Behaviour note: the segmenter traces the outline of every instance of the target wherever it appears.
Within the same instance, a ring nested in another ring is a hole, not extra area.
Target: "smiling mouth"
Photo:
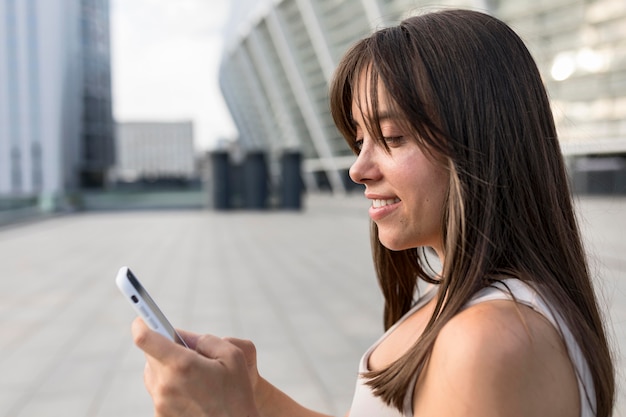
[[[379,208],[398,203],[401,201],[398,197],[393,199],[376,199],[372,200],[372,207],[375,208]]]

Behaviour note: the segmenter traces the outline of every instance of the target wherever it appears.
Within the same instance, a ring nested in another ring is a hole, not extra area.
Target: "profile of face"
[[[350,176],[353,181],[365,186],[365,196],[373,202],[368,214],[378,227],[379,239],[384,246],[391,250],[402,250],[424,246],[433,248],[442,260],[443,250],[442,222],[444,207],[449,185],[449,173],[440,161],[436,161],[430,153],[424,151],[412,132],[408,131],[398,115],[393,113],[393,107],[382,83],[378,83],[378,106],[372,106],[368,98],[369,87],[367,77],[362,73],[352,104],[352,117],[356,132],[356,147],[358,151],[358,157],[350,169]],[[378,119],[383,141],[379,140],[367,127],[372,125]],[[377,118],[372,112],[372,107],[377,107]]]

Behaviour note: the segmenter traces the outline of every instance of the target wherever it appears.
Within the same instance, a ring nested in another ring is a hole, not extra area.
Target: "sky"
[[[222,97],[218,82],[218,75],[222,44],[223,27],[228,18],[230,1],[226,0],[111,0],[111,49],[114,117],[118,121],[170,121],[193,120],[196,147],[200,152],[213,148],[218,139],[231,139],[236,137],[236,130]]]

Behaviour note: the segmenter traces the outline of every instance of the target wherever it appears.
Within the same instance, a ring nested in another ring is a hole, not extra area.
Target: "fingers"
[[[206,357],[211,358],[219,358],[230,354],[234,351],[241,352],[245,358],[247,362],[256,363],[256,349],[253,343],[249,341],[230,337],[220,338],[216,336],[207,334],[196,337],[196,351]]]
[[[214,359],[223,357],[225,355],[229,355],[233,349],[234,345],[223,339],[213,335],[208,334],[202,335],[197,338],[196,342],[195,351],[208,358]]]
[[[153,395],[152,388],[154,385],[155,387],[156,379],[154,373],[150,365],[150,359],[147,355],[146,360],[144,367],[144,385],[151,396]]]
[[[165,361],[172,355],[180,355],[181,350],[187,350],[186,348],[173,342],[162,335],[150,329],[141,318],[137,317],[132,323],[131,330],[135,345],[145,352],[145,353],[159,361]]]
[[[227,367],[238,367],[243,365],[249,371],[254,370],[256,374],[256,349],[253,343],[247,340],[243,340],[234,338],[221,338],[211,335],[204,335],[197,338],[196,352],[208,358],[213,359],[222,364],[227,364]]]
[[[193,350],[197,350],[196,349],[197,342],[200,337],[200,335],[199,334],[187,331],[186,330],[176,329],[179,334],[183,339],[189,348]]]
[[[155,416],[212,415],[256,415],[255,396],[254,388],[257,384],[258,374],[256,367],[256,349],[251,342],[232,338],[224,339],[211,335],[200,335],[183,331],[179,332],[191,349],[184,348],[156,332],[150,330],[142,320],[138,318],[131,324],[134,343],[146,353],[146,363],[144,371],[144,382],[148,391],[154,402]]]
[[[256,358],[257,354],[255,345],[249,340],[245,340],[241,339],[227,337],[223,339],[232,344],[238,348],[242,351],[246,359],[246,361],[249,366],[256,365]]]
[[[200,335],[182,330],[178,330],[181,336],[192,350],[210,359],[219,359],[233,363],[242,358],[247,367],[256,366],[256,348],[251,341],[234,338],[222,338],[212,335]],[[138,317],[132,323],[132,332],[134,343],[149,356],[160,362],[167,362],[171,358],[184,356],[189,353],[188,349],[184,348],[149,328],[142,319]]]

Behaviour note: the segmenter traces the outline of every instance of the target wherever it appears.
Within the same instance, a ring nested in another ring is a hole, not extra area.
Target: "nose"
[[[380,171],[376,162],[375,153],[375,146],[365,144],[361,150],[355,162],[350,166],[349,175],[353,182],[360,184],[365,184],[379,178],[380,176]]]

